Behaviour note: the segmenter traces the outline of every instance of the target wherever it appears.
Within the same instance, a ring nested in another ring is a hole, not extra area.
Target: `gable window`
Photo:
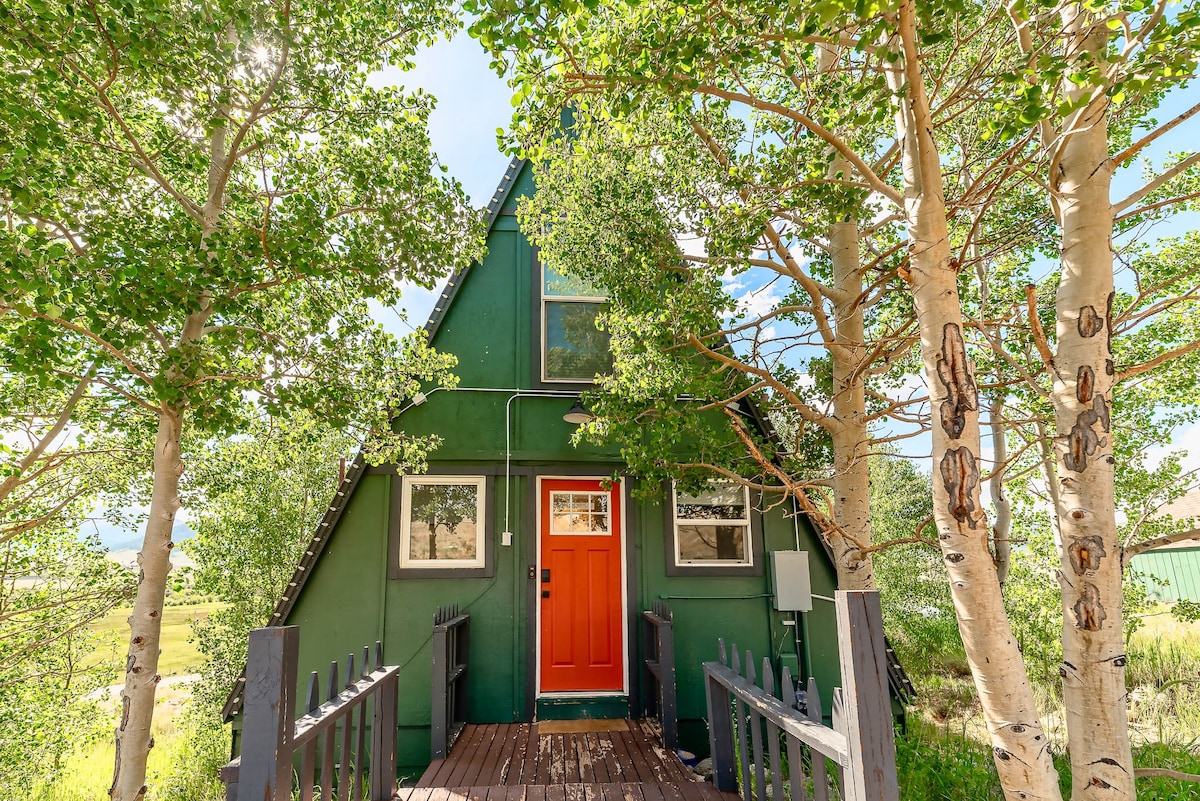
[[[404,476],[402,480],[399,568],[433,568],[448,569],[485,567],[485,494],[486,480],[483,476]]]
[[[751,508],[748,488],[739,485],[713,482],[707,490],[696,495],[689,495],[672,487],[672,513],[673,551],[671,564],[675,567],[709,567],[721,569],[754,567],[754,553],[751,520]]]
[[[546,382],[591,383],[596,375],[609,372],[613,366],[610,349],[610,335],[596,327],[597,317],[604,308],[607,298],[601,290],[578,278],[566,277],[543,263],[541,285],[541,362],[542,380]]]

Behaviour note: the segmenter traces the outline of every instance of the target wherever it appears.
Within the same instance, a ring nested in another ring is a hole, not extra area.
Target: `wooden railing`
[[[824,726],[816,683],[810,680],[802,699],[798,699],[788,668],[784,667],[779,694],[769,658],[762,661],[761,686],[756,678],[753,655],[746,651],[744,676],[736,645],[729,660],[721,640],[719,662],[704,664],[714,784],[720,790],[737,791],[739,757],[742,770],[741,792],[745,801],[783,800],[783,778],[787,771],[791,801],[807,801],[810,776],[812,797],[819,801],[828,801],[830,790],[826,759],[834,761],[839,778],[837,790],[843,801],[897,801],[899,796],[896,769],[893,725],[887,680],[887,666],[878,593],[863,591],[838,591],[836,601],[843,690],[834,728]],[[767,787],[768,768],[771,782],[770,793]]]
[[[644,651],[646,655],[644,661],[645,669],[655,682],[656,711],[661,725],[664,747],[671,751],[678,747],[678,716],[676,698],[676,679],[674,649],[673,618],[669,605],[664,601],[655,601],[652,610],[643,611]]]
[[[444,759],[465,725],[466,677],[469,646],[469,614],[459,612],[458,605],[439,607],[434,617],[433,642],[431,744],[432,759]]]
[[[342,801],[362,799],[381,801],[393,798],[396,788],[395,742],[399,667],[382,665],[382,644],[376,642],[373,669],[368,668],[370,649],[364,646],[360,671],[356,674],[354,654],[347,658],[344,687],[339,681],[339,663],[330,663],[327,700],[321,704],[318,673],[310,674],[304,715],[295,720],[299,629],[295,626],[256,629],[250,633],[243,707],[242,754],[221,769],[227,801],[290,801],[295,767],[299,801],[311,801],[318,792],[322,801]]]

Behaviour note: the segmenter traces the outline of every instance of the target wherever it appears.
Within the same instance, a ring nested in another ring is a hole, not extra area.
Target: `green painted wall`
[[[1150,597],[1163,602],[1172,603],[1181,600],[1200,602],[1200,548],[1173,548],[1145,552],[1134,557],[1130,566],[1132,570],[1137,572]]]
[[[395,472],[372,468],[361,480],[287,622],[301,626],[301,686],[315,669],[324,681],[329,662],[382,638],[387,663],[402,665],[398,741],[399,762],[414,774],[429,761],[432,614],[439,605],[455,603],[471,615],[467,712],[473,722],[506,722],[523,719],[528,701],[529,566],[535,564],[536,518],[528,507],[534,472],[555,472],[554,466],[596,464],[594,475],[607,475],[619,468],[619,448],[570,445],[574,426],[561,420],[571,398],[514,397],[512,392],[480,392],[470,388],[531,389],[535,369],[529,320],[533,309],[533,252],[511,216],[500,216],[490,234],[486,260],[469,271],[438,331],[434,345],[459,357],[460,390],[431,392],[424,404],[407,410],[395,424],[413,434],[437,433],[444,441],[429,464],[431,474],[451,469],[495,474],[493,495],[486,500],[494,537],[494,575],[487,578],[387,578]],[[769,566],[761,553],[763,576],[746,577],[666,576],[664,501],[659,496],[629,505],[627,544],[633,555],[628,615],[635,620],[655,599],[668,599],[675,614],[679,707],[685,747],[706,748],[701,662],[716,659],[718,636],[760,658],[795,651],[795,628],[783,624],[792,617],[772,611]],[[814,594],[833,597],[834,571],[806,520],[798,527],[778,509],[764,514],[763,535],[766,551],[801,549],[809,551]],[[814,611],[803,616],[801,658],[825,689],[839,684],[833,605],[817,598]],[[505,481],[506,414],[510,433],[512,479]],[[500,545],[508,494],[508,526],[515,536],[512,547]],[[630,664],[641,665],[640,635],[631,638]],[[513,196],[532,190],[528,174],[520,176]],[[640,709],[647,689],[642,685],[633,704]]]
[[[286,623],[301,626],[299,678],[303,697],[311,670],[319,673],[323,700],[327,692],[327,675],[330,661],[337,659],[344,669],[346,656],[353,652],[360,663],[362,647],[381,639],[380,619],[386,582],[387,548],[386,534],[389,505],[389,476],[365,475],[361,480],[321,557],[317,562]]]

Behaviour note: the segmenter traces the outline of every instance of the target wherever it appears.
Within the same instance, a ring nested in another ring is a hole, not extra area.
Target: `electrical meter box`
[[[781,611],[806,612],[812,610],[812,599],[808,555],[808,551],[772,551],[771,555],[774,598],[774,609]]]

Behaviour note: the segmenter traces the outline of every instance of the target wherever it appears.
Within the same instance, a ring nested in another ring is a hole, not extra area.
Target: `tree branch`
[[[1172,120],[1149,133],[1116,156],[1112,160],[1114,166],[1120,166],[1158,138],[1194,116],[1200,112],[1200,103],[1198,103],[1182,113]]]
[[[50,443],[60,435],[68,423],[76,406],[85,393],[92,380],[92,368],[89,368],[79,382],[75,390],[65,403],[59,416],[50,429],[38,439],[29,452],[17,465],[14,472],[0,484],[0,503],[9,496],[18,483],[21,475],[43,454]]]
[[[858,154],[839,137],[806,115],[781,104],[763,100],[748,94],[733,92],[711,84],[703,84],[697,87],[697,91],[727,100],[744,104],[760,110],[773,112],[796,122],[826,142],[847,160],[872,189],[885,197],[898,206],[904,206],[904,196],[893,187],[885,183]]]
[[[1134,772],[1135,778],[1139,778],[1160,777],[1173,779],[1179,781],[1200,782],[1200,774],[1191,774],[1167,768],[1137,768]]]
[[[1126,368],[1118,372],[1116,379],[1118,383],[1151,370],[1166,362],[1200,348],[1200,339],[1167,351],[1141,364]]]
[[[1142,187],[1114,205],[1112,209],[1114,214],[1119,214],[1186,170],[1200,162],[1200,150],[1187,157],[1171,168],[1157,176]]]
[[[1125,547],[1122,554],[1122,569],[1127,568],[1132,559],[1139,554],[1189,540],[1194,539],[1200,541],[1200,529],[1192,529],[1148,540]]]

